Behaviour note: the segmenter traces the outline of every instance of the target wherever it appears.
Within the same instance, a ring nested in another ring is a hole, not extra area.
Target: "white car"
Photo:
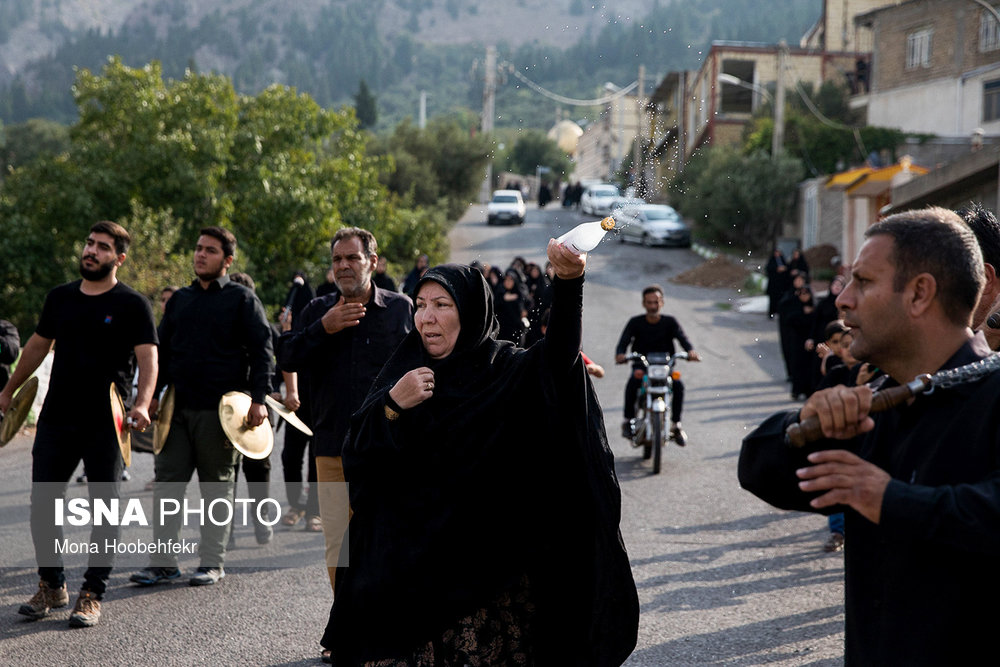
[[[587,187],[581,198],[580,203],[581,211],[586,214],[602,216],[610,215],[612,205],[620,196],[620,191],[615,185],[609,184],[597,184]]]
[[[646,204],[640,205],[625,206],[616,213],[616,226],[621,226],[619,239],[623,244],[628,238],[648,246],[657,245],[675,245],[683,247],[691,247],[691,231],[689,226],[672,207],[665,205]]]
[[[493,193],[491,201],[487,205],[487,224],[491,225],[503,222],[509,222],[520,225],[524,224],[526,209],[520,190],[498,190]]]

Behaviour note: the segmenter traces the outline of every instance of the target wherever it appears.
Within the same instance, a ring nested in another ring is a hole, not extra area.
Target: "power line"
[[[536,92],[550,99],[564,104],[576,106],[594,106],[603,105],[622,97],[638,87],[638,79],[625,87],[620,89],[614,93],[600,98],[585,100],[566,97],[548,90],[524,76],[519,70],[509,63],[503,63],[504,67],[507,68],[510,73]]]

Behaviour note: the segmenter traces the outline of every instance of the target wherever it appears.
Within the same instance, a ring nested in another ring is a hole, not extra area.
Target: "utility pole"
[[[497,60],[497,52],[495,46],[491,45],[487,47],[485,66],[483,101],[483,108],[481,122],[481,132],[487,138],[491,137],[494,129]],[[480,190],[480,203],[487,203],[490,199],[493,173],[492,159],[487,162],[484,181]]]
[[[785,99],[784,78],[788,48],[787,43],[783,38],[778,44],[776,86],[774,104],[774,126],[772,134],[772,159],[777,160],[783,148]]]
[[[633,184],[636,190],[636,196],[642,197],[646,195],[643,185],[644,181],[643,174],[644,166],[642,156],[642,147],[645,137],[643,130],[644,104],[644,86],[645,70],[644,65],[639,64],[636,110],[637,115],[636,134],[633,145]]]

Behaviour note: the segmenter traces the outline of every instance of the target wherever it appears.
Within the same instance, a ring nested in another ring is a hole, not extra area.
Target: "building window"
[[[933,31],[932,29],[925,29],[907,35],[907,47],[906,68],[926,67],[930,67],[931,51],[931,42]]]
[[[987,52],[997,50],[1000,46],[1000,22],[998,22],[996,16],[989,11],[983,10],[981,14],[979,41],[979,48],[980,52]]]
[[[983,122],[989,121],[1000,120],[1000,80],[984,81],[983,96]]]

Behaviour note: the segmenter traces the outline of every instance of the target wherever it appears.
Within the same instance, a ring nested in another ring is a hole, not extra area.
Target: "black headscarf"
[[[526,577],[537,613],[533,624],[537,664],[621,664],[635,645],[638,617],[637,595],[619,530],[620,494],[600,410],[578,355],[582,279],[562,283],[563,300],[557,296],[549,339],[527,351],[497,339],[491,289],[477,270],[450,264],[429,270],[421,280],[438,282],[456,301],[461,327],[454,351],[442,360],[429,359],[416,329],[410,333],[386,364],[362,408],[352,417],[352,432],[342,454],[354,512],[349,529],[349,567],[338,570],[335,602],[323,644],[346,664],[402,655],[437,637],[460,618],[479,609]],[[425,365],[435,370],[434,395],[393,422],[384,417],[385,395],[405,373]]]

